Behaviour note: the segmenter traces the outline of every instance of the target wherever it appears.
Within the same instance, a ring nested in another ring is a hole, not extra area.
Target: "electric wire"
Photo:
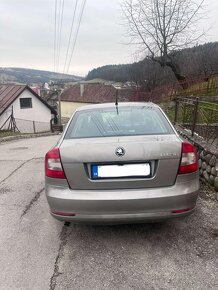
[[[57,0],[55,0],[55,9],[54,24],[54,73],[56,70],[56,45],[57,29]]]
[[[59,69],[60,55],[61,47],[62,31],[63,18],[64,6],[64,1],[66,0],[61,1],[63,2],[60,1],[60,4],[59,9],[60,7],[59,14],[59,23],[58,44],[57,59],[57,70],[59,73]]]
[[[68,42],[66,54],[65,59],[63,71],[63,75],[65,72],[65,70],[67,62],[69,51],[70,46],[72,37],[72,34],[75,22],[76,11],[77,11],[78,0],[76,0],[74,8],[74,11],[71,25],[69,37]]]
[[[76,24],[76,16],[78,8],[78,4],[79,0],[76,0],[70,31],[67,47],[65,59],[64,63],[62,77],[64,73],[68,73],[74,52],[82,20],[86,3],[86,0],[83,0],[80,10],[78,18],[78,24],[76,28],[75,27],[75,31],[74,36],[73,31]],[[54,72],[59,72],[60,58],[61,53],[62,31],[63,22],[64,8],[64,4],[65,0],[55,0],[55,12],[54,27],[55,25],[54,32]],[[73,41],[72,40],[72,35],[73,35]]]
[[[58,64],[57,66],[58,58],[59,42],[59,38],[60,24],[60,20],[61,12],[60,14],[61,6],[61,0],[57,0],[57,16],[56,14],[57,22],[57,27],[56,42],[56,72],[58,72],[57,68]]]
[[[73,42],[72,49],[70,56],[70,57],[67,68],[66,73],[68,73],[69,69],[72,59],[73,54],[74,52],[77,39],[81,23],[83,14],[84,12],[86,1],[87,0],[84,0],[82,4],[81,13],[80,11],[79,21],[76,32],[74,36]]]

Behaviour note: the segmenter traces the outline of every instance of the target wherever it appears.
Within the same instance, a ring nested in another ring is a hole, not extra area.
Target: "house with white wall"
[[[50,122],[54,117],[56,115],[56,111],[48,104],[35,92],[27,85],[17,85],[5,84],[0,86],[0,130],[6,130],[9,128],[11,120],[13,119],[17,129],[18,130],[23,133],[41,132],[50,131]]]

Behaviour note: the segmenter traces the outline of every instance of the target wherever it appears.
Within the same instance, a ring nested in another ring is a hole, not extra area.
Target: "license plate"
[[[150,175],[150,171],[151,171],[149,163],[145,163],[141,164],[132,164],[112,165],[92,165],[91,169],[92,173],[92,177],[93,179],[104,178],[111,178],[132,177],[146,177]]]

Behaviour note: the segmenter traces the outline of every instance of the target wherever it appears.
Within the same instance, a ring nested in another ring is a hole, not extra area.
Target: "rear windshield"
[[[122,136],[145,135],[173,134],[174,133],[170,125],[163,114],[158,108],[141,106],[142,107],[118,107],[118,110],[114,105],[114,108],[107,108],[93,109],[81,111],[76,112],[69,126],[64,139],[81,138],[101,137],[114,136]]]

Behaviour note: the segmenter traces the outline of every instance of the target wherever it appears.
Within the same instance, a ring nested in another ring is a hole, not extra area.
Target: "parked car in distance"
[[[152,103],[133,103],[121,103],[117,105],[110,103],[85,106],[77,109],[71,118],[58,144],[47,153],[45,159],[45,171],[46,195],[52,216],[59,220],[77,223],[98,223],[102,224],[129,223],[156,221],[187,216],[194,211],[198,194],[199,186],[198,160],[194,146],[180,137],[160,107]]]

